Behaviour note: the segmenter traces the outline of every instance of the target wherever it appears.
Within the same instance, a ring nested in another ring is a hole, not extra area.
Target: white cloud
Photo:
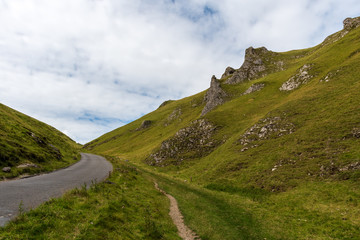
[[[0,102],[8,105],[48,123],[63,131],[76,140],[84,143],[120,125],[135,119],[157,107],[163,100],[180,98],[207,89],[212,74],[220,76],[227,65],[239,67],[242,62],[244,49],[250,46],[265,46],[272,50],[281,51],[309,47],[320,42],[328,35],[342,28],[341,21],[346,17],[359,15],[360,2],[353,0],[308,0],[290,1],[280,0],[270,1],[260,0],[246,1],[226,0],[222,1],[208,0],[157,0],[153,1],[141,0],[128,1],[124,0],[1,0],[0,8]]]

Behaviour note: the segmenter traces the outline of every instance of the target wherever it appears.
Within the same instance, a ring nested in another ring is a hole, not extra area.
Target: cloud
[[[244,1],[228,0],[223,1],[207,0],[131,0],[56,0],[52,1],[38,0],[1,0],[0,5],[0,23],[2,27],[0,34],[0,102],[37,118],[61,130],[77,141],[84,143],[110,130],[127,123],[153,110],[164,100],[181,98],[207,89],[212,74],[220,76],[227,65],[239,67],[243,60],[244,50],[250,46],[263,46],[276,51],[281,51],[309,47],[319,43],[328,35],[342,28],[342,20],[347,17],[359,15],[360,3],[354,0],[304,0],[294,1],[276,0],[271,2],[263,0]]]

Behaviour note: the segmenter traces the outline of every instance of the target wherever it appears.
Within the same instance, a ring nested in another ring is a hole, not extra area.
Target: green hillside
[[[357,239],[360,235],[360,99],[360,18],[344,20],[344,29],[332,35],[319,45],[309,49],[278,53],[262,48],[247,50],[243,66],[239,69],[227,68],[221,79],[212,78],[210,90],[176,101],[167,101],[156,110],[129,124],[106,134],[84,146],[93,152],[116,157],[121,160],[127,160],[142,169],[158,181],[160,186],[177,198],[186,222],[203,239]]]
[[[4,105],[0,104],[0,171],[0,177],[10,178],[15,177],[20,175],[24,176],[42,172],[51,171],[58,168],[65,167],[81,158],[78,152],[79,147],[75,142],[61,132],[50,126],[37,120],[12,109]]]

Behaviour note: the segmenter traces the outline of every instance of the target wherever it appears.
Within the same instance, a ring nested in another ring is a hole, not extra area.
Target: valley
[[[326,38],[321,44],[311,48],[277,53],[264,48],[247,48],[244,62],[240,68],[227,67],[221,77],[212,76],[209,90],[178,100],[169,100],[160,105],[158,109],[124,126],[114,130],[82,146],[81,151],[102,155],[113,164],[113,173],[105,182],[93,184],[88,188],[74,189],[58,199],[54,199],[27,213],[20,214],[18,218],[0,230],[0,239],[134,239],[180,239],[176,228],[168,214],[170,205],[169,200],[155,188],[154,182],[164,191],[174,197],[184,218],[184,223],[202,239],[357,239],[360,234],[360,97],[360,18],[349,18],[344,20],[344,29]],[[42,145],[51,152],[50,144],[40,144],[25,128],[18,127],[22,137],[36,146],[35,152],[40,154]],[[75,161],[77,154],[74,148],[65,148],[60,151]],[[22,163],[22,157],[13,163],[3,157],[2,166]],[[50,135],[43,142],[49,143]]]

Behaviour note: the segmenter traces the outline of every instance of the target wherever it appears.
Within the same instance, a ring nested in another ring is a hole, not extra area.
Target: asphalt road
[[[85,185],[84,182],[88,186],[94,181],[100,182],[106,178],[112,170],[112,165],[105,158],[91,154],[81,153],[81,160],[75,164],[67,168],[63,169],[47,174],[40,175],[24,179],[5,181],[0,182],[0,226],[4,226],[6,223],[17,215],[19,210],[19,206],[22,200],[25,211],[31,209],[52,198],[59,197],[68,190]]]

